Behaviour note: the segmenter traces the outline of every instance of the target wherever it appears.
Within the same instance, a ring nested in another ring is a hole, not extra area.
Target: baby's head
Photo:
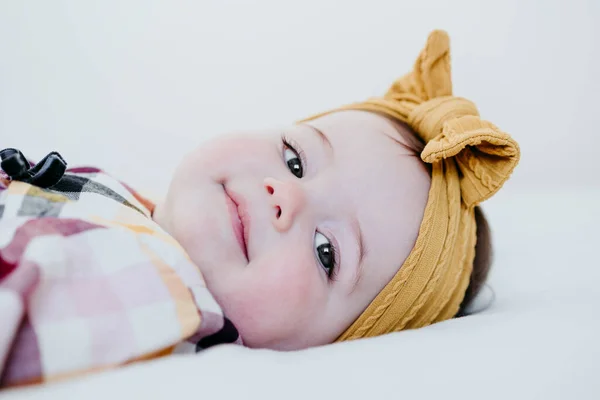
[[[417,155],[418,144],[406,129],[400,129],[383,116],[363,111],[342,111],[284,129],[261,132],[246,132],[219,138],[202,146],[186,157],[175,174],[163,209],[157,207],[157,217],[182,245],[201,269],[212,293],[239,330],[246,344],[253,346],[285,348],[307,347],[332,342],[352,323],[395,274],[414,245],[425,207],[430,181],[426,166]],[[245,232],[246,252],[240,245],[233,228],[228,197],[237,203]]]
[[[247,346],[280,349],[296,349],[331,343],[337,339],[369,336],[406,328],[422,326],[455,315],[469,286],[468,298],[472,298],[485,274],[485,262],[472,274],[475,249],[475,205],[492,194],[482,193],[471,200],[459,180],[464,178],[446,163],[465,164],[459,160],[445,161],[445,154],[427,164],[421,158],[426,139],[403,122],[414,122],[403,116],[404,99],[387,94],[386,98],[358,104],[281,129],[257,132],[241,132],[217,138],[188,154],[177,169],[164,202],[157,206],[154,217],[185,249],[201,270],[211,291],[229,319],[233,321]],[[441,181],[449,195],[438,195]],[[410,92],[406,100],[416,102],[418,97]],[[433,32],[430,42],[444,33]],[[478,229],[479,236],[486,237],[485,230]]]

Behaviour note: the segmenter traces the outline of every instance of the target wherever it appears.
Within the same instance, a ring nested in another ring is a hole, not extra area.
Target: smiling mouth
[[[247,247],[248,229],[248,220],[246,212],[244,210],[244,205],[242,199],[235,194],[228,191],[226,186],[222,184],[230,217],[232,229],[241,250],[247,261],[249,260]]]

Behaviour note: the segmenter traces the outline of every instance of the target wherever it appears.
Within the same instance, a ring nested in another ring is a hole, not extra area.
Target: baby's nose
[[[303,188],[299,183],[292,181],[282,181],[272,178],[265,178],[264,182],[264,186],[269,195],[270,204],[273,209],[273,215],[272,222],[277,231],[284,232],[291,228],[295,219],[299,213],[304,207],[306,203],[306,197]]]

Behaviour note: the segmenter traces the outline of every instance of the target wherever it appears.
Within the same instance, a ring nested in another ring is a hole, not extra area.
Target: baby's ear
[[[407,94],[416,96],[421,100],[418,103],[429,100],[433,98],[452,95],[452,88],[450,58],[450,47],[449,36],[445,31],[439,30],[434,30],[428,37],[426,44],[415,61],[412,72],[405,75],[395,81],[388,91],[385,97],[396,99],[403,97]]]
[[[495,300],[495,293],[489,284],[485,284],[476,296],[465,309],[461,312],[460,316],[472,315],[483,311],[487,309],[492,305]]]

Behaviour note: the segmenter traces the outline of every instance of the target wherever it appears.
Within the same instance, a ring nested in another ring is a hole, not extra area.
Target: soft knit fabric
[[[508,135],[489,122],[481,120],[474,104],[468,100],[453,96],[450,68],[449,39],[444,31],[433,31],[416,61],[412,72],[398,79],[384,96],[349,105],[314,116],[307,120],[340,110],[363,110],[381,113],[406,123],[419,135],[426,145],[421,155],[423,161],[431,164],[431,185],[422,223],[413,249],[397,273],[360,316],[337,340],[340,341],[380,335],[400,330],[421,327],[451,318],[457,313],[468,285],[475,255],[476,233],[474,207],[497,192],[508,178],[519,161],[520,151],[517,143]]]
[[[43,162],[31,165],[18,150],[0,151],[0,299],[0,387],[52,382],[174,353],[194,353],[220,343],[243,343],[236,328],[224,314],[206,286],[200,271],[177,242],[160,228],[150,217],[154,205],[123,183],[95,168],[56,169]],[[13,175],[48,187],[41,187],[9,177],[2,172],[5,167]],[[43,160],[64,160],[55,152]],[[26,169],[18,174],[16,166]]]

